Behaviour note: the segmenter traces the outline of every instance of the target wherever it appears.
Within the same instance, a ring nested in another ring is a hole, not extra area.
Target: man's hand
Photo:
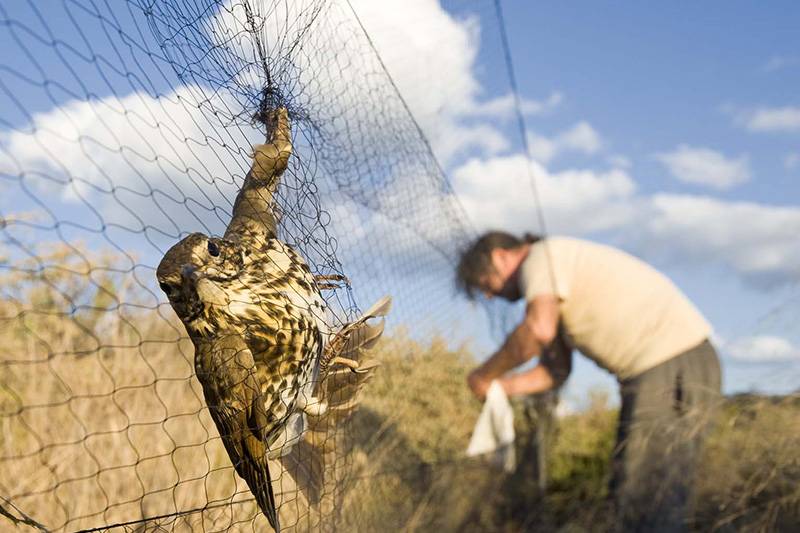
[[[550,345],[557,336],[559,319],[559,299],[553,295],[541,295],[536,297],[527,305],[525,318],[506,339],[502,347],[486,361],[469,375],[467,382],[472,391],[480,400],[484,400],[492,380],[500,378],[512,369],[541,354],[543,347]]]
[[[484,374],[482,367],[478,367],[471,372],[467,378],[467,382],[474,395],[481,401],[485,400],[485,398],[492,380]]]

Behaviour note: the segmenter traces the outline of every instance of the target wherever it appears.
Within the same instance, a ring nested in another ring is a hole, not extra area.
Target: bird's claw
[[[312,398],[312,400],[303,407],[303,411],[306,415],[311,416],[321,416],[326,413],[328,409],[328,405],[326,401],[316,398]]]
[[[358,361],[338,356],[332,358],[329,364],[331,365],[336,364],[340,364],[346,366],[354,373],[359,373],[359,374],[368,372],[368,369],[360,369],[360,365]]]
[[[329,275],[315,275],[314,277],[318,287],[321,290],[333,290],[342,288],[346,286],[349,286],[350,282],[346,276],[337,274],[333,274]]]

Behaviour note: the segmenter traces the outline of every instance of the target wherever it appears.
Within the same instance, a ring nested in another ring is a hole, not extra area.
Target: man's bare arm
[[[515,396],[545,392],[556,387],[556,380],[547,367],[539,363],[537,366],[529,370],[508,375],[502,378],[501,383],[505,392],[509,396]]]
[[[501,382],[507,395],[512,396],[541,393],[561,386],[570,374],[572,366],[572,348],[565,341],[562,335],[559,335],[543,355],[540,363],[535,367],[526,371],[508,375],[502,378]]]
[[[533,357],[541,354],[543,347],[549,346],[557,335],[559,318],[558,297],[551,295],[538,296],[528,303],[524,319],[507,338],[501,348],[469,376],[469,384],[475,394],[482,399],[492,380],[500,377],[512,369],[524,363]]]

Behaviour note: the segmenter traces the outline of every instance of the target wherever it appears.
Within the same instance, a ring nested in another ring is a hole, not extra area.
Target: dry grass
[[[65,245],[51,245],[34,259],[17,262],[1,281],[4,296],[0,302],[0,321],[3,325],[0,340],[5,348],[0,377],[0,494],[48,529],[70,531],[185,511],[240,499],[248,502],[187,515],[166,524],[179,530],[219,530],[238,523],[266,527],[266,521],[256,510],[245,484],[235,476],[203,400],[199,384],[193,376],[193,347],[168,309],[152,309],[153,299],[108,255],[89,256]],[[290,479],[284,475],[277,482],[285,487],[287,523],[298,521],[290,505],[296,496]]]
[[[154,310],[154,300],[112,256],[80,254],[64,244],[26,261],[15,262],[0,281],[0,341],[5,348],[0,376],[0,495],[50,530],[70,531],[202,508],[207,510],[145,523],[140,530],[268,530],[242,481],[235,476],[202,400],[202,392],[193,376],[192,349],[168,309]],[[441,340],[421,343],[398,331],[377,350],[382,366],[368,386],[361,410],[348,426],[337,474],[344,497],[336,516],[324,516],[324,523],[344,531],[601,530],[610,522],[604,503],[608,462],[617,414],[599,396],[588,411],[562,419],[550,455],[551,490],[541,495],[523,463],[519,475],[504,477],[480,461],[461,457],[480,407],[463,384],[473,360],[468,350],[449,350]],[[695,515],[697,530],[787,530],[800,521],[800,399],[739,398],[728,402],[709,444],[699,480]],[[285,474],[281,476],[282,523],[300,530],[322,528]],[[521,424],[519,442],[530,442],[530,429]],[[0,516],[4,530],[12,523]]]
[[[709,444],[702,473],[698,478],[698,501],[697,522],[707,528],[723,531],[795,531],[800,521],[800,396],[773,399],[743,395],[729,400]]]

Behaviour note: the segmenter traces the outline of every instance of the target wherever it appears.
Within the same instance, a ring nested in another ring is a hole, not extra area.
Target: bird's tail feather
[[[237,473],[247,484],[259,507],[276,533],[281,532],[267,455],[267,449],[261,440],[253,434],[242,434],[244,428],[236,427],[230,420],[218,419],[218,427],[225,447]]]
[[[259,507],[276,533],[280,533],[280,527],[276,503],[265,445],[254,435],[248,435],[241,441],[244,445],[243,449],[236,450],[236,456],[242,457],[239,461],[234,463],[235,470],[245,480]],[[226,445],[235,446],[233,439],[223,439]]]
[[[280,533],[280,525],[273,488],[268,469],[268,467],[264,467],[254,469],[255,477],[252,484],[248,481],[251,491],[255,497],[260,509],[267,518],[276,533]]]

